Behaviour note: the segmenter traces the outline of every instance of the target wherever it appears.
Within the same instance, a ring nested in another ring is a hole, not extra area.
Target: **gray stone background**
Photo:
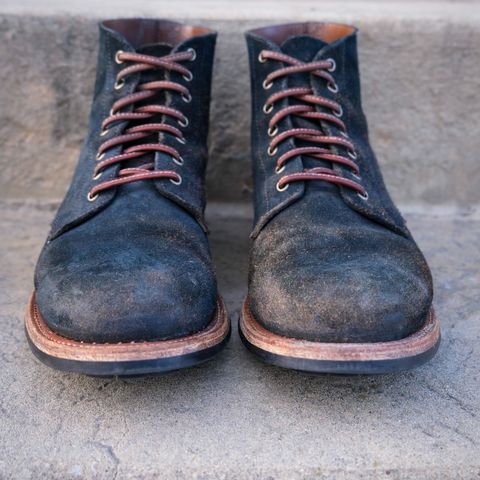
[[[377,9],[366,9],[370,14],[344,15],[323,15],[319,1],[277,2],[276,18],[270,19],[261,0],[251,18],[245,19],[249,8],[240,18],[223,20],[209,14],[220,9],[222,2],[206,2],[216,6],[204,11],[200,7],[202,2],[183,2],[179,5],[192,4],[187,20],[191,22],[206,23],[219,31],[211,116],[211,151],[208,176],[210,198],[233,201],[247,200],[251,189],[249,147],[250,90],[243,32],[247,29],[273,21],[307,20],[314,18],[352,21],[360,27],[359,46],[365,109],[371,126],[371,138],[383,168],[384,174],[394,198],[402,203],[448,204],[452,202],[464,204],[480,202],[480,190],[471,179],[480,175],[480,137],[474,129],[480,122],[479,94],[480,88],[480,63],[478,47],[480,43],[480,8],[478,2],[464,3],[430,2],[432,15],[406,1],[395,15],[391,5],[382,15],[382,2],[377,2]],[[0,76],[2,84],[0,95],[1,192],[11,198],[60,198],[66,188],[85,132],[94,80],[97,46],[97,17],[86,16],[89,1],[79,15],[53,16],[39,8],[43,15],[5,14],[0,16]],[[163,2],[145,3],[145,10],[170,17],[176,10]],[[130,6],[124,13],[120,6],[108,11],[110,15],[139,14],[144,11]],[[6,12],[31,11],[23,3],[5,8]],[[292,17],[291,9],[296,3],[299,14]],[[129,4],[110,0],[106,5]],[[361,11],[362,2],[357,0],[355,10]],[[66,2],[49,2],[58,8]],[[247,6],[254,2],[238,2]]]

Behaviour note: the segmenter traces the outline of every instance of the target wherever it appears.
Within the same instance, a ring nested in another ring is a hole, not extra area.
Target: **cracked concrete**
[[[163,376],[134,379],[96,379],[53,371],[40,364],[31,354],[24,338],[22,322],[24,309],[32,283],[32,270],[55,209],[49,204],[3,202],[0,211],[0,320],[2,327],[0,338],[0,479],[142,478],[214,479],[273,478],[405,479],[476,478],[480,475],[479,365],[480,316],[478,305],[480,250],[478,239],[480,220],[479,210],[407,209],[406,217],[433,270],[436,289],[435,304],[443,328],[443,343],[434,361],[412,372],[376,377],[315,376],[283,370],[260,363],[243,348],[235,331],[225,351],[209,364]],[[242,205],[214,204],[209,207],[212,246],[221,288],[235,326],[245,289],[250,210]]]

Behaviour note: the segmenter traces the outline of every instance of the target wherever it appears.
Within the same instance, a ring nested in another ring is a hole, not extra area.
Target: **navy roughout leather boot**
[[[96,85],[88,132],[70,188],[56,216],[36,268],[35,285],[26,316],[27,337],[34,352],[43,362],[55,368],[95,375],[131,375],[165,371],[193,365],[212,357],[226,342],[230,331],[228,317],[217,290],[204,221],[204,180],[212,66],[216,34],[209,29],[160,20],[129,19],[104,21],[100,26],[100,44]]]
[[[355,373],[380,373],[406,369],[420,364],[433,356],[440,341],[439,327],[432,308],[432,278],[426,262],[387,192],[374,154],[369,144],[366,120],[362,112],[355,28],[347,25],[304,23],[266,27],[247,32],[252,88],[252,147],[255,199],[255,224],[252,236],[248,294],[240,323],[240,333],[246,346],[266,361],[285,367],[316,372]]]

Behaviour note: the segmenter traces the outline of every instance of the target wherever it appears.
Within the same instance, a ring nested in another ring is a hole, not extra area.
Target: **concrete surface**
[[[480,249],[478,239],[480,215],[475,209],[447,211],[442,208],[405,210],[410,226],[432,267],[436,289],[435,305],[443,328],[443,343],[434,361],[412,372],[376,377],[311,376],[261,364],[242,347],[235,330],[228,348],[214,361],[193,369],[163,376],[134,379],[95,379],[52,371],[33,359],[23,335],[22,317],[32,281],[32,271],[54,209],[36,202],[3,202],[0,206],[0,326],[0,479],[156,479],[160,478],[195,479],[359,479],[471,479],[480,477],[479,363],[480,347],[479,281]],[[211,239],[220,285],[236,328],[241,300],[246,288],[246,266],[250,213],[247,207],[224,204],[210,205]]]
[[[102,17],[139,15],[165,17],[208,24],[220,31],[214,83],[211,130],[211,161],[209,165],[209,189],[212,199],[247,200],[251,187],[249,157],[249,88],[243,31],[251,27],[270,23],[306,20],[328,20],[356,23],[361,29],[359,44],[365,108],[370,122],[372,139],[394,198],[401,203],[446,204],[480,203],[480,191],[470,179],[480,175],[480,136],[475,133],[480,121],[480,67],[478,48],[480,41],[480,5],[478,1],[453,1],[391,2],[381,1],[319,2],[315,0],[228,2],[228,8],[220,1],[110,0],[61,1],[57,0],[1,0],[0,5],[0,99],[1,191],[10,198],[36,197],[46,199],[61,196],[66,188],[85,130],[94,78],[97,41],[96,21]]]

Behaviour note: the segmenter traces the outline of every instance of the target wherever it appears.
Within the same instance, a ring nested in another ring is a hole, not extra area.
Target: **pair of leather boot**
[[[211,79],[216,33],[208,29],[161,20],[109,20],[101,23],[97,77],[89,127],[71,185],[55,218],[36,267],[35,285],[26,316],[27,337],[35,354],[51,367],[94,375],[132,375],[167,371],[197,364],[214,356],[226,343],[230,333],[230,321],[216,285],[204,219],[205,195],[204,187]],[[429,268],[385,188],[370,142],[361,103],[355,28],[338,24],[304,23],[261,28],[247,33],[252,93],[252,146],[255,216],[250,259],[249,286],[240,321],[240,334],[246,346],[265,360],[285,367],[316,372],[373,373],[401,370],[422,363],[435,354],[439,341],[439,327],[432,309],[432,282]]]

